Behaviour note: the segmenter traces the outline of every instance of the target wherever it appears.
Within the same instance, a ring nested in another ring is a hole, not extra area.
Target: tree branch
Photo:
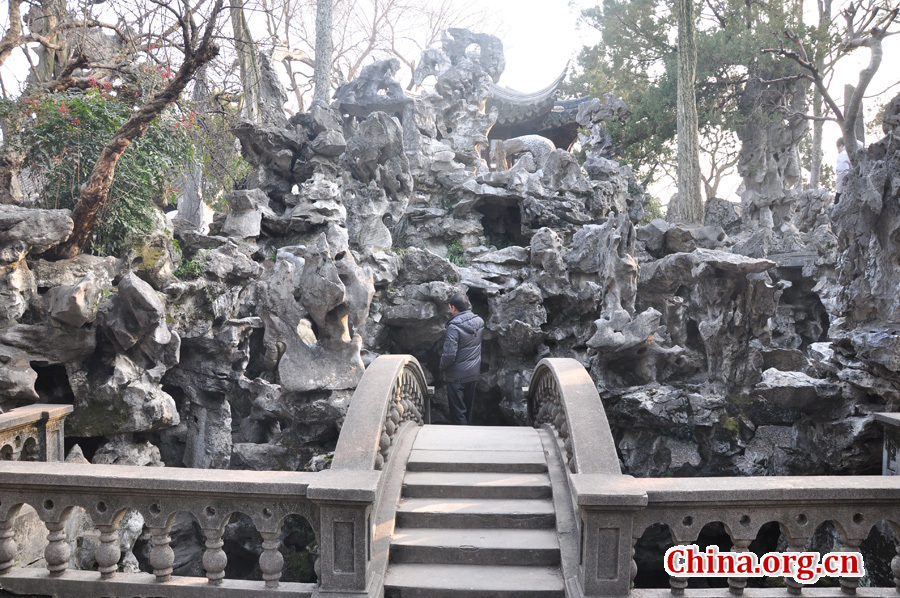
[[[73,211],[74,226],[72,236],[52,251],[54,257],[71,258],[84,250],[97,223],[114,178],[116,164],[121,156],[133,141],[142,136],[150,125],[165,109],[168,105],[176,101],[198,69],[218,55],[219,49],[211,40],[218,15],[222,8],[223,0],[215,0],[202,40],[195,48],[186,48],[185,59],[169,84],[131,116],[117,131],[103,149],[87,181],[81,189],[79,200]]]

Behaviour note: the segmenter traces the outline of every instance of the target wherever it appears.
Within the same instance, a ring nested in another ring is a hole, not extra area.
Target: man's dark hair
[[[462,293],[457,293],[450,297],[448,304],[455,308],[461,312],[470,309],[470,304],[466,295]]]
[[[837,139],[836,144],[837,146],[841,147],[845,145],[843,137],[841,137]]]

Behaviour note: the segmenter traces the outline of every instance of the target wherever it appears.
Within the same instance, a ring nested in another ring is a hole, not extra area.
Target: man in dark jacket
[[[444,372],[446,381],[451,424],[464,425],[471,425],[473,417],[475,391],[481,367],[481,349],[484,321],[472,312],[467,298],[464,294],[458,293],[450,298],[449,305],[452,316],[447,325],[447,332],[440,363],[440,370]]]

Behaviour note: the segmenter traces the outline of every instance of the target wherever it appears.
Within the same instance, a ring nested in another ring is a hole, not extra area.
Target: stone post
[[[375,596],[379,584],[372,584],[376,577],[372,565],[373,551],[372,547],[373,537],[372,523],[380,471],[330,470],[318,473],[314,483],[309,486],[306,496],[318,505],[320,526],[319,542],[318,587],[314,596],[344,597],[359,596]]]
[[[578,509],[581,537],[578,582],[584,597],[617,597],[630,595],[633,574],[633,553],[632,546],[634,513],[647,505],[648,500],[645,491],[630,486],[633,478],[626,476],[587,474],[575,474],[570,477]]]
[[[898,461],[898,455],[900,455],[900,413],[890,412],[883,413],[874,413],[876,420],[882,425],[884,436],[882,470],[882,475],[889,476],[900,474],[900,461]]]

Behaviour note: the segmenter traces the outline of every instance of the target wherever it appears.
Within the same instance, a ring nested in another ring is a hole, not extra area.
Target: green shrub
[[[7,140],[8,146],[20,152],[26,165],[44,181],[43,190],[38,202],[39,207],[72,209],[78,201],[81,186],[86,182],[103,148],[142,101],[140,92],[113,91],[111,85],[93,83],[87,91],[73,90],[57,93],[35,93],[23,96],[14,102],[3,102],[0,113],[12,133]],[[176,197],[176,185],[193,153],[190,132],[194,125],[194,113],[182,113],[170,107],[148,129],[142,137],[134,141],[125,151],[116,165],[115,177],[102,210],[100,223],[91,238],[91,251],[103,255],[115,254],[128,246],[129,240],[151,231],[156,219],[154,204],[164,206]]]
[[[173,273],[178,279],[186,281],[195,279],[201,276],[207,263],[208,255],[208,251],[200,251],[191,260],[183,260]]]
[[[457,238],[452,240],[448,246],[447,253],[447,259],[452,263],[458,267],[468,267],[468,262],[465,256],[465,251],[459,238]]]

